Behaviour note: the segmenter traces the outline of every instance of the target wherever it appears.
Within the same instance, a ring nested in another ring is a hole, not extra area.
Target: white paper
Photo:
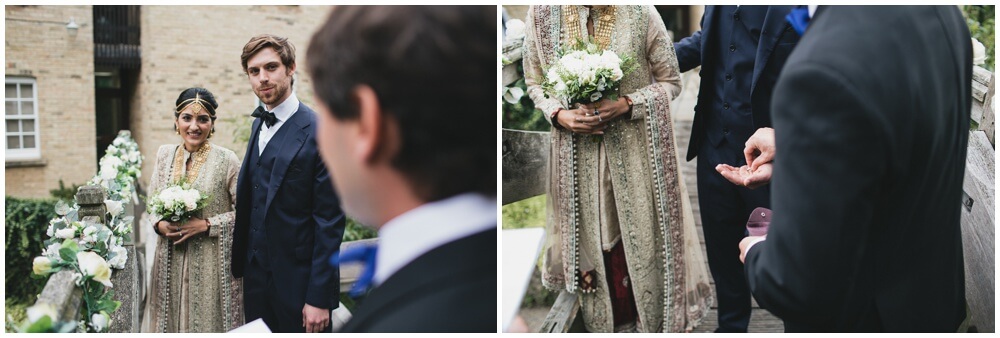
[[[544,235],[544,228],[530,228],[528,229],[521,229],[503,230],[502,245],[503,245],[502,258],[503,265],[502,276],[503,331],[506,332],[519,310],[522,299],[526,292],[542,246]]]
[[[271,333],[271,331],[262,319],[258,318],[258,319],[230,331],[227,333]]]

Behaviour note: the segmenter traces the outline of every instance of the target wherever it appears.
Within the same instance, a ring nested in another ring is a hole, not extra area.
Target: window
[[[5,78],[5,151],[6,161],[40,159],[40,147],[38,127],[37,98],[37,88],[35,79],[25,78]]]

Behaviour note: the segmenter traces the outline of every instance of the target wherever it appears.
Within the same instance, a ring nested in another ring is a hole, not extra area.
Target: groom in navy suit
[[[757,129],[771,126],[771,94],[783,65],[799,38],[784,18],[793,6],[706,6],[702,21],[702,30],[674,45],[681,72],[701,66],[701,82],[687,157],[689,161],[697,157],[697,178],[700,207],[709,265],[715,283],[718,302],[718,332],[746,332],[751,312],[750,294],[736,246],[745,235],[744,225],[750,212],[757,207],[769,207],[769,186],[752,190],[732,184],[715,171],[716,165],[725,164],[740,168],[745,157],[743,153],[745,142]]]
[[[245,317],[247,323],[261,317],[273,332],[330,332],[330,312],[339,305],[339,271],[326,263],[328,257],[339,248],[345,228],[345,218],[340,208],[326,169],[317,152],[315,113],[299,101],[291,90],[296,67],[294,47],[284,38],[271,35],[260,35],[251,39],[243,49],[242,64],[255,93],[264,105],[255,111],[252,132],[238,179],[235,230],[232,250],[232,273],[236,278],[243,277]]]

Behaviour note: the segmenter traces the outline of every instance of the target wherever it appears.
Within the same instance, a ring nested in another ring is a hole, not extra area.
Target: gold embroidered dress
[[[207,143],[194,153],[186,151],[182,145],[164,145],[159,148],[148,191],[151,196],[185,176],[195,189],[209,196],[207,203],[199,217],[208,219],[211,226],[209,231],[187,239],[184,243],[174,246],[166,237],[158,236],[147,301],[148,327],[143,331],[160,332],[225,332],[243,324],[243,317],[241,281],[233,278],[230,272],[230,261],[237,179],[241,164],[233,151],[214,144]],[[149,222],[154,225],[162,218],[158,215],[150,215]],[[190,171],[186,172],[185,163],[189,157],[194,157]]]
[[[623,78],[620,93],[633,101],[631,117],[620,117],[611,122],[600,139],[553,127],[551,134],[550,170],[546,250],[543,262],[543,285],[579,293],[585,326],[590,332],[612,332],[614,328],[610,297],[602,253],[622,241],[638,314],[638,332],[688,332],[701,321],[712,301],[707,272],[687,194],[678,168],[669,103],[680,91],[680,80],[675,52],[662,20],[652,6],[614,6],[589,8],[582,6],[532,6],[527,14],[523,66],[529,95],[548,119],[558,108],[573,108],[555,98],[547,98],[541,86],[546,71],[558,61],[558,49],[574,42],[579,34],[587,34],[587,20],[593,22],[596,42],[621,56],[630,55],[638,60],[639,68]],[[578,275],[582,271],[596,271],[595,293],[580,293]]]

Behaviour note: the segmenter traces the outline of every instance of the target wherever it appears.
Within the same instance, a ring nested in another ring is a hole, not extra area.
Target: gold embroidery
[[[594,27],[594,41],[600,50],[606,50],[611,42],[611,37],[617,16],[615,6],[607,6],[602,8],[592,8],[590,11],[589,21],[595,22]],[[563,21],[568,23],[563,26],[563,46],[570,46],[575,44],[577,40],[583,38],[582,28],[586,26],[587,20],[580,19],[580,14],[576,6],[564,5],[562,11]]]
[[[178,148],[174,156],[172,176],[172,182],[179,183],[183,177],[187,183],[193,183],[197,178],[202,167],[207,160],[211,144],[206,142],[203,146],[193,153],[192,152],[193,161],[191,169],[187,171],[186,175],[182,175],[183,169],[185,165],[185,150],[182,146]]]

